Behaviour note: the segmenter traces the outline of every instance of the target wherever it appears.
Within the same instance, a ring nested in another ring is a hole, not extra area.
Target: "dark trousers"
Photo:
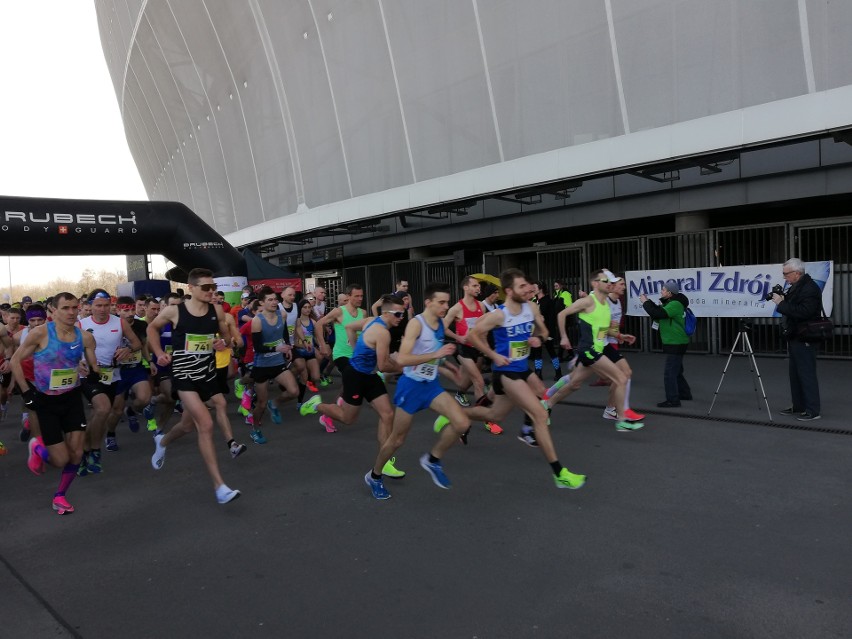
[[[819,415],[821,410],[820,399],[816,368],[817,345],[796,340],[788,341],[790,384],[793,410],[797,412],[803,411],[815,415]]]
[[[682,399],[691,399],[692,396],[690,387],[684,376],[683,359],[687,348],[684,344],[683,348],[675,347],[668,347],[663,349],[666,354],[666,360],[664,370],[664,385],[667,402],[678,402]]]

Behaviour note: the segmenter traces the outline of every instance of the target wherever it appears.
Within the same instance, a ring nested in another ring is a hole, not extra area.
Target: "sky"
[[[69,198],[143,200],[148,199],[126,141],[118,102],[102,51],[93,0],[0,0],[0,170],[0,194],[12,196],[33,196]],[[55,278],[57,261],[43,257],[6,257],[0,244],[0,298],[8,291],[10,275],[16,283],[45,283]],[[75,256],[62,261],[62,272],[67,278],[77,280],[84,269],[125,270],[125,256]],[[163,257],[156,257],[153,270],[163,272],[166,267]]]

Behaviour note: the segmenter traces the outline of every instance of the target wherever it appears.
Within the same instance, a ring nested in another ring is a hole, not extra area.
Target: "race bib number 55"
[[[52,369],[50,375],[49,390],[63,390],[73,388],[77,386],[78,378],[78,373],[76,369]]]

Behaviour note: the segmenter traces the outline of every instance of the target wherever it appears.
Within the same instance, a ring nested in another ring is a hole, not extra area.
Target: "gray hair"
[[[801,260],[797,258],[790,258],[785,262],[783,266],[791,269],[801,274],[805,274],[805,263]]]

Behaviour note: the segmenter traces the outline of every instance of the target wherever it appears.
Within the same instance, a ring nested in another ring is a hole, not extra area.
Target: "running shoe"
[[[300,415],[305,416],[318,413],[316,407],[322,402],[321,395],[314,395],[302,404],[299,409]]]
[[[245,389],[241,397],[241,401],[240,406],[247,411],[250,412],[252,408],[253,402],[253,391],[250,389]]]
[[[239,490],[232,490],[224,484],[221,484],[216,490],[216,497],[219,504],[226,504],[240,497],[241,494]]]
[[[230,452],[232,459],[236,458],[246,451],[247,449],[246,445],[234,442],[230,447]]]
[[[28,417],[24,417],[22,421],[21,429],[19,434],[19,438],[21,442],[27,442],[30,438],[31,434],[30,425]]]
[[[153,438],[155,445],[155,451],[151,459],[152,466],[156,470],[163,468],[167,448],[160,445],[164,435],[158,435]]]
[[[646,415],[637,413],[631,409],[627,408],[624,412],[625,419],[632,421],[642,421]]]
[[[66,499],[64,495],[59,496],[55,496],[53,500],[52,506],[53,510],[57,512],[58,515],[62,515],[69,514],[74,512],[74,508]]]
[[[306,388],[310,391],[314,393],[318,392],[318,389],[316,385],[310,380],[309,379],[306,383]]]
[[[101,456],[101,452],[97,450],[93,450],[90,454],[88,466],[88,472],[94,474],[98,474],[102,472]]]
[[[143,409],[143,415],[146,421],[146,427],[149,432],[156,431],[158,427],[155,417],[155,405],[152,401]]]
[[[612,420],[618,420],[617,412],[615,407],[609,407],[609,406],[604,409],[602,417],[605,419]]]
[[[267,408],[270,412],[271,418],[274,424],[282,424],[282,418],[279,410],[273,401],[269,400],[267,403]]]
[[[466,395],[460,392],[455,392],[454,398],[458,404],[464,407],[469,407],[470,405],[469,401],[466,396]]]
[[[331,382],[331,378],[327,376],[322,376],[320,379],[320,386],[325,387],[327,387]]]
[[[319,422],[325,429],[327,433],[333,433],[338,432],[331,418],[325,415],[321,415],[319,418]]]
[[[237,400],[242,399],[244,391],[246,390],[244,385],[241,381],[239,377],[234,380],[234,394]]]
[[[125,415],[127,416],[129,429],[134,433],[138,432],[140,427],[138,419],[135,412],[132,408],[128,406],[125,410]]]
[[[250,437],[254,443],[259,444],[266,444],[267,440],[260,429],[255,429],[250,432]]]
[[[440,414],[435,420],[433,425],[433,429],[435,433],[440,433],[446,425],[447,426],[451,421],[446,417]]]
[[[625,419],[616,423],[615,427],[618,432],[622,432],[633,431],[638,430],[644,427],[644,424],[640,422],[636,422]]]
[[[531,447],[539,447],[533,430],[527,431],[521,430],[518,436],[518,440],[527,445]]]
[[[254,421],[253,416],[254,415],[250,414],[245,417],[245,424],[247,425],[254,426]]]
[[[584,485],[586,480],[586,476],[572,473],[563,467],[558,476],[554,476],[554,480],[557,488],[578,489]]]
[[[444,473],[440,460],[437,462],[430,462],[429,458],[429,454],[425,454],[419,458],[421,467],[429,473],[434,483],[439,487],[444,489],[448,489],[451,487],[451,483]]]
[[[107,451],[112,452],[117,452],[119,449],[116,438],[107,436],[105,439],[105,447]]]
[[[240,405],[237,410],[239,415],[246,417],[250,415],[251,414],[249,410],[244,407],[244,406]]]
[[[382,470],[382,475],[397,479],[403,478],[406,474],[405,471],[400,470],[395,467],[395,457],[392,457],[384,466]]]
[[[377,479],[373,479],[372,475],[372,471],[368,471],[364,477],[366,484],[370,487],[373,497],[378,500],[385,500],[391,498],[390,494],[384,486],[382,478]]]
[[[89,474],[87,462],[87,458],[89,453],[84,452],[79,466],[77,472],[77,477],[83,477]]]
[[[45,474],[44,461],[40,455],[36,451],[36,446],[41,446],[40,437],[36,438],[31,438],[28,443],[28,453],[27,466],[32,473],[39,476]]]
[[[502,428],[497,424],[493,422],[486,422],[484,425],[486,430],[493,435],[500,435],[504,432]]]

